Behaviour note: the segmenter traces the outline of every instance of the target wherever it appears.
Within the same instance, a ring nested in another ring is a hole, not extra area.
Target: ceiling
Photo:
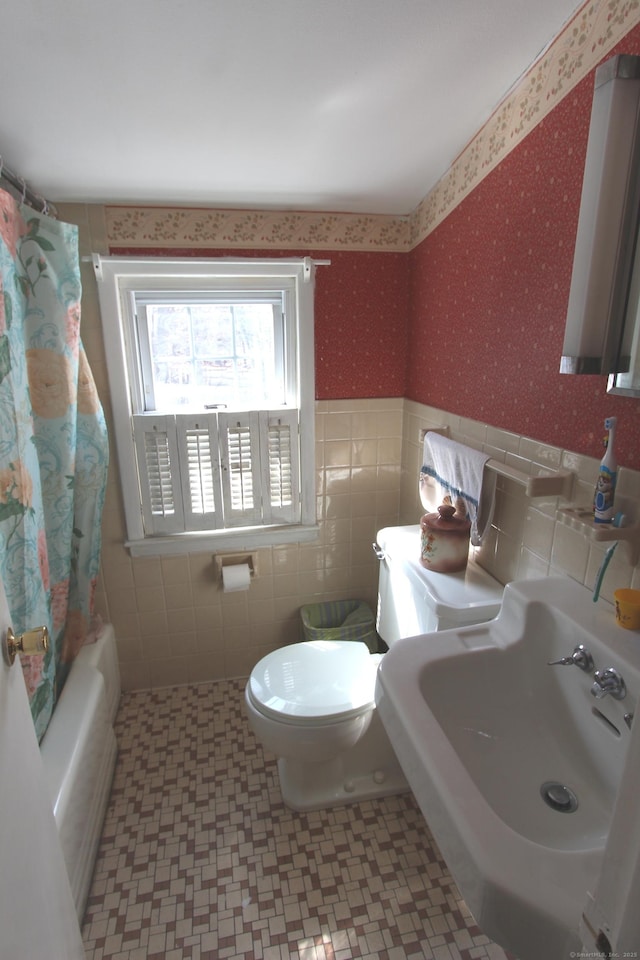
[[[0,39],[0,153],[5,164],[50,201],[106,202],[408,214],[418,205],[504,97],[580,5],[575,0],[169,0],[14,0],[2,9]]]

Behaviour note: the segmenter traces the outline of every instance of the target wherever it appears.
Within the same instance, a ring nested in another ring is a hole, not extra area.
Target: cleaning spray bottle
[[[606,441],[606,452],[600,464],[594,499],[594,522],[599,523],[611,523],[614,518],[614,498],[617,476],[617,464],[614,449],[614,441],[616,421],[616,417],[610,417],[604,420],[605,429],[609,432]]]

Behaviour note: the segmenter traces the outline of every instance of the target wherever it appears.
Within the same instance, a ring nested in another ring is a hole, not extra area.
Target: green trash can
[[[365,642],[371,653],[382,652],[382,646],[375,627],[375,618],[370,608],[365,602],[357,600],[344,600],[305,605],[301,607],[301,614],[305,640],[347,640]]]

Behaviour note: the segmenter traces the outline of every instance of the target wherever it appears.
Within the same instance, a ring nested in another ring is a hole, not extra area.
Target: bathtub
[[[117,747],[113,724],[120,700],[120,680],[115,639],[112,626],[107,624],[97,641],[82,648],[73,665],[41,745],[41,752],[55,817],[79,922],[83,918],[115,766]]]

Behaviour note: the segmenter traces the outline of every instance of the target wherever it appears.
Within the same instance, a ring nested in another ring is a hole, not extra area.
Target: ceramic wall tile
[[[501,432],[481,423],[474,427],[460,418],[461,432],[452,427],[450,433],[451,438],[462,443],[486,434],[485,453],[520,471],[524,477],[541,475],[558,468],[576,473],[570,502],[554,495],[531,500],[525,496],[525,488],[512,480],[498,476],[496,502],[492,528],[477,553],[480,564],[503,583],[520,576],[568,575],[591,588],[603,550],[602,546],[589,541],[588,530],[573,530],[560,523],[558,510],[574,503],[590,505],[598,462],[594,459],[508,432],[503,433],[504,447],[499,447]],[[416,446],[410,439],[431,421],[447,422],[447,412],[407,401],[407,418],[412,423],[403,450],[403,472],[400,515],[402,523],[416,522],[418,502],[414,453]],[[620,471],[622,493],[618,499],[632,517],[640,518],[640,473],[625,468]],[[614,576],[607,579],[603,596],[611,600],[609,584],[614,578],[624,584],[640,578],[630,563],[625,547],[620,546],[616,554],[619,566],[614,567]]]
[[[585,583],[587,568],[588,551],[586,547],[584,535],[580,532],[558,523],[555,530],[551,559],[552,567],[564,571],[571,577],[581,583]]]
[[[529,505],[526,511],[523,532],[523,547],[548,563],[551,556],[555,524],[555,519],[542,513],[533,505]]]
[[[370,545],[380,527],[417,522],[424,511],[419,497],[418,476],[423,457],[419,431],[447,424],[452,439],[483,447],[492,457],[518,467],[527,475],[558,461],[558,452],[532,440],[425,405],[393,398],[373,401],[320,401],[317,416],[322,425],[317,472],[319,541],[258,550],[258,575],[246,593],[224,594],[216,577],[212,554],[130,560],[122,550],[107,543],[103,561],[104,580],[109,590],[109,609],[117,634],[125,688],[166,682],[168,676],[196,678],[198,666],[205,672],[201,678],[226,676],[228,670],[240,670],[272,648],[300,639],[300,605],[330,598],[361,598],[375,608],[378,570]],[[557,530],[557,499],[530,501],[513,481],[499,480],[494,526],[477,554],[480,562],[500,581],[559,572],[590,584],[603,549],[592,549],[579,534]],[[577,481],[576,487],[588,500],[592,493],[592,478],[598,461],[561,450],[560,464],[590,479]],[[602,594],[609,600],[614,581],[634,582],[636,575],[621,547]],[[626,496],[640,490],[639,474],[626,470],[621,476]],[[339,422],[325,429],[334,414]],[[352,435],[340,437],[348,425]],[[336,459],[349,462],[330,465]]]
[[[556,470],[560,468],[562,456],[562,450],[553,446],[535,441],[525,437],[521,437],[518,452],[521,457],[547,468]]]

